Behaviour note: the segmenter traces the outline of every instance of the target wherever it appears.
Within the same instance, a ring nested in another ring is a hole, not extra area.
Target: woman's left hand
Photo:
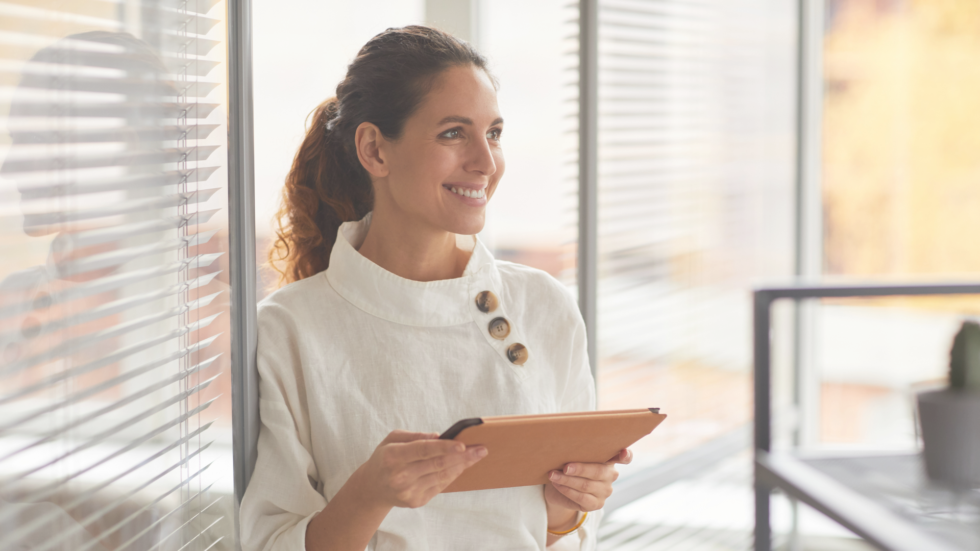
[[[545,486],[545,498],[549,509],[553,507],[575,511],[593,511],[602,508],[607,498],[613,493],[612,484],[619,476],[615,464],[629,464],[632,460],[632,451],[624,449],[607,463],[568,463],[562,471],[552,471],[549,475],[550,483]],[[549,518],[553,516],[549,510]]]

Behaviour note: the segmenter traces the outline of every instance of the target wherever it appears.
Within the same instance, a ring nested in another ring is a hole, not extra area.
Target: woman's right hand
[[[441,492],[465,470],[487,455],[487,449],[482,446],[467,447],[462,443],[450,440],[440,440],[437,433],[417,433],[397,430],[392,432],[379,444],[370,458],[360,468],[364,484],[369,485],[377,501],[387,506],[413,508],[421,507]]]
[[[465,470],[486,455],[486,447],[476,446],[467,449],[464,444],[450,440],[439,440],[438,434],[393,431],[379,444],[370,458],[360,466],[322,511],[310,520],[305,536],[305,544],[308,551],[364,550],[392,507],[421,507],[442,491]]]

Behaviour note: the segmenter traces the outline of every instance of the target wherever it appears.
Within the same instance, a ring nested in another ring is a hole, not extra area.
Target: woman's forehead
[[[495,124],[500,117],[495,89],[489,77],[483,70],[473,66],[449,68],[436,77],[432,87],[420,106],[419,113],[426,120],[427,124],[440,125],[449,123],[476,124]]]

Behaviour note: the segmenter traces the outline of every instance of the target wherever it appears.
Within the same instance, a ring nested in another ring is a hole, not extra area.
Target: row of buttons
[[[492,313],[499,307],[499,301],[495,294],[490,291],[483,291],[478,293],[475,300],[477,308],[484,313]],[[493,338],[499,340],[504,340],[510,333],[510,323],[503,317],[496,317],[488,324],[488,331]],[[506,350],[508,360],[515,365],[523,365],[529,357],[529,353],[526,347],[522,344],[518,343],[514,343]]]

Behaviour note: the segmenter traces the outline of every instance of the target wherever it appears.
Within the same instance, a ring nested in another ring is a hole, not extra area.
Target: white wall
[[[340,1],[292,0],[288,1],[254,0],[254,80],[256,203],[256,230],[260,237],[271,233],[271,219],[278,205],[278,195],[295,153],[303,138],[305,118],[320,102],[334,95],[336,86],[345,74],[347,65],[370,38],[389,27],[420,24],[424,21],[424,0],[376,0]]]

